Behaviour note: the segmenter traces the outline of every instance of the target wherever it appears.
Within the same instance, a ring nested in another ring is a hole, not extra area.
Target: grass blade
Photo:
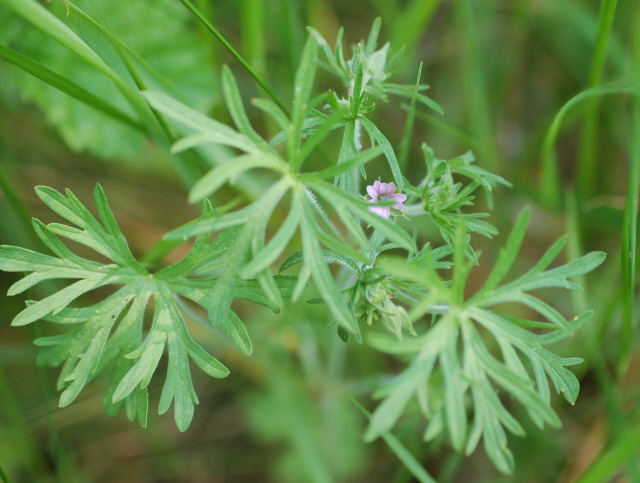
[[[111,117],[128,125],[141,132],[146,132],[139,123],[93,94],[74,83],[27,57],[7,47],[0,45],[0,57],[28,73],[40,79],[53,87]]]
[[[253,78],[256,82],[283,111],[288,114],[288,110],[279,98],[248,63],[204,16],[189,0],[180,0],[196,17],[224,46],[238,61]]]
[[[583,91],[576,95],[563,105],[556,115],[549,128],[545,137],[542,150],[542,161],[540,183],[540,188],[541,198],[543,202],[552,207],[556,207],[559,205],[562,189],[560,183],[559,169],[554,149],[557,136],[563,119],[569,109],[584,100],[591,97],[611,94],[628,93],[632,91],[629,85],[610,84],[596,87]]]
[[[79,37],[55,16],[40,4],[33,0],[6,0],[5,4],[9,5],[15,12],[56,41],[63,45],[87,62],[114,80],[118,77],[109,66]]]
[[[432,18],[436,12],[440,2],[439,0],[413,0],[402,9],[394,22],[391,38],[391,45],[397,48],[404,46],[407,52],[412,52],[417,42],[428,28]]]
[[[597,173],[595,163],[597,152],[599,100],[596,96],[587,101],[585,120],[581,134],[577,168],[577,192],[580,199],[584,199],[592,195]],[[607,48],[616,10],[617,0],[602,0],[600,6],[598,30],[595,49],[591,61],[591,66],[588,87],[592,88],[600,83],[607,56]]]
[[[617,473],[632,459],[637,458],[638,447],[640,447],[640,424],[637,424],[630,428],[607,449],[576,481],[576,483],[598,483],[608,481]]]
[[[637,234],[638,202],[640,194],[640,138],[640,97],[640,65],[640,34],[634,30],[634,82],[633,115],[632,120],[633,126],[629,159],[629,172],[622,231],[621,252],[623,315],[620,353],[618,359],[618,376],[624,375],[630,362],[636,322],[634,318],[634,304],[636,280],[636,256]],[[640,19],[640,9],[636,15],[636,19]]]
[[[353,315],[349,310],[328,268],[321,251],[314,228],[315,221],[312,210],[303,192],[297,191],[295,202],[303,206],[303,215],[301,221],[301,230],[304,254],[304,263],[308,266],[319,291],[322,295],[333,316],[345,329],[359,337],[360,333],[357,323]]]
[[[408,471],[421,483],[438,483],[429,474],[404,445],[400,441],[397,437],[388,431],[381,434],[382,437],[389,447],[403,464]],[[348,395],[347,396],[360,411],[369,419],[371,419],[371,413],[368,411],[353,398]]]
[[[291,120],[291,126],[287,133],[287,149],[289,156],[289,161],[293,166],[293,170],[297,171],[300,167],[304,159],[300,156],[298,152],[303,123],[309,109],[309,100],[310,98],[317,65],[317,58],[318,46],[314,36],[309,35],[307,39],[299,66],[296,72],[294,84],[294,105]]]

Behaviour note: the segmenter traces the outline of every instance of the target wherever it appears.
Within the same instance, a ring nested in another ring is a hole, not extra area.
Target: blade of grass
[[[151,130],[155,127],[151,111],[139,94],[132,89],[132,83],[124,80],[105,62],[103,58],[72,30],[48,10],[34,0],[6,0],[5,3],[24,19],[62,45],[112,80],[125,98],[144,122],[142,123],[146,128]]]
[[[223,45],[238,61],[253,78],[256,82],[275,103],[288,115],[289,111],[278,97],[273,91],[249,64],[233,47],[224,37],[189,0],[180,0],[182,4],[194,14],[198,19]]]
[[[0,45],[0,57],[28,73],[57,89],[107,115],[132,127],[141,132],[145,132],[144,128],[137,122],[132,119],[128,116],[96,96],[66,78],[61,76],[29,58],[7,47]]]
[[[422,61],[419,65],[418,72],[412,98],[409,105],[402,138],[400,144],[400,149],[398,155],[398,163],[401,171],[405,171],[409,157],[409,155],[411,144],[411,140],[416,112],[416,94],[417,96],[422,70],[423,64]]]
[[[640,67],[640,34],[636,29],[633,33],[634,41],[634,69],[633,73],[634,93],[632,108],[632,129],[629,159],[629,172],[622,231],[621,258],[623,315],[620,352],[617,363],[618,376],[622,377],[627,371],[631,357],[634,332],[636,324],[634,320],[634,303],[636,280],[636,247],[638,208],[638,200],[640,193]],[[636,10],[636,20],[640,20],[640,8]]]
[[[170,94],[183,102],[187,101],[174,86],[171,81],[168,80],[151,65],[140,55],[121,40],[108,29],[103,26],[73,3],[69,0],[66,1],[74,15],[72,21],[84,31],[93,31],[93,35],[98,38],[103,35],[114,48],[117,53],[119,49],[123,51],[149,74],[153,80],[161,86]],[[119,53],[120,58],[123,55]]]
[[[413,52],[415,46],[428,27],[440,3],[440,0],[414,0],[403,8],[394,22],[391,37],[391,45],[397,48],[404,46],[407,52]]]
[[[498,155],[494,140],[493,122],[491,117],[482,60],[488,56],[481,50],[481,40],[478,34],[478,20],[476,14],[477,3],[470,0],[461,0],[455,4],[456,15],[459,29],[462,33],[461,38],[461,44],[463,48],[463,55],[461,55],[463,77],[463,93],[469,113],[469,131],[474,139],[484,144],[489,156],[483,160],[488,169],[493,172],[498,172]],[[486,31],[490,31],[490,25],[483,25]]]
[[[419,110],[415,113],[417,119],[434,128],[440,132],[458,141],[464,146],[485,159],[491,156],[484,145],[473,138],[466,132],[461,129],[437,117]],[[410,108],[408,104],[402,104],[403,109],[407,110]]]
[[[255,68],[256,72],[264,77],[267,74],[266,69],[266,39],[264,26],[265,24],[265,3],[261,0],[241,0],[239,4],[241,27],[242,25],[242,43],[244,50],[247,54],[248,60]]]
[[[389,447],[402,463],[409,472],[421,483],[437,483],[416,459],[406,447],[402,444],[398,438],[389,431],[380,434]],[[370,420],[372,416],[370,412],[365,408],[351,396],[347,394],[347,396],[352,403]]]
[[[155,81],[174,97],[181,100],[182,96],[173,86],[144,59],[103,26],[69,0],[67,4],[73,14],[72,21],[81,32],[91,33],[90,37],[100,41],[94,44],[97,53],[106,59],[110,59],[111,63],[122,61],[138,91],[147,89],[139,68],[149,75],[151,80]],[[135,109],[142,114],[141,118],[147,120],[143,126],[146,133],[152,137],[160,144],[167,148],[176,141],[164,117],[153,109],[149,109],[146,103],[139,106],[136,101]],[[185,185],[189,188],[209,167],[208,163],[192,152],[176,154],[172,154],[170,158],[175,164]]]
[[[574,483],[599,483],[609,481],[617,473],[624,468],[627,463],[632,459],[637,459],[638,447],[640,447],[640,424],[637,424],[630,428],[591,465]]]
[[[587,101],[584,123],[580,138],[577,171],[577,191],[580,200],[592,196],[597,176],[595,161],[597,150],[597,142],[599,129],[598,122],[598,117],[600,102],[596,96]],[[607,48],[616,10],[617,0],[602,0],[600,7],[596,45],[592,56],[588,88],[596,87],[600,82],[607,56]]]
[[[91,65],[102,72],[110,78],[117,78],[117,76],[109,66],[79,37],[47,9],[33,0],[5,0],[5,3],[11,7],[15,12],[57,42],[66,47]]]
[[[629,93],[631,90],[629,86],[625,84],[608,84],[585,90],[576,95],[566,102],[557,113],[549,128],[545,137],[542,149],[542,153],[540,185],[541,200],[549,207],[559,207],[561,196],[561,189],[558,164],[555,154],[555,142],[557,138],[562,121],[568,110],[585,99],[595,96],[622,93]]]
[[[10,205],[16,213],[24,228],[23,232],[27,235],[30,244],[33,248],[38,247],[42,247],[42,243],[36,235],[32,227],[31,216],[24,202],[20,198],[10,183],[6,178],[3,172],[0,169],[0,187],[4,193]]]
[[[206,163],[201,159],[194,156],[193,153],[181,153],[177,155],[172,153],[171,159],[175,161],[179,172],[186,185],[192,187],[205,171],[207,167]],[[121,57],[129,73],[133,79],[139,91],[146,91],[147,87],[142,77],[134,65],[125,49],[117,42],[113,42],[113,46]],[[154,117],[161,129],[166,139],[170,144],[175,142],[176,138],[171,130],[167,121],[163,115],[158,111],[154,109],[150,109]]]
[[[5,367],[0,365],[0,414],[4,422],[3,428],[5,441],[11,441],[11,448],[13,455],[18,456],[24,476],[32,481],[36,481],[36,476],[45,473],[49,464],[38,443],[34,440],[29,422],[25,416],[24,402],[16,392],[15,387],[5,374]],[[3,471],[0,475],[5,477],[1,481],[4,483],[9,481],[6,475]],[[3,458],[3,462],[8,461]]]
[[[281,0],[284,20],[280,23],[284,25],[284,36],[283,40],[287,48],[289,68],[291,72],[295,71],[300,59],[300,53],[299,46],[303,44],[304,40],[304,29],[300,11],[300,6],[298,0]]]
[[[587,361],[592,367],[604,401],[604,408],[614,435],[621,433],[625,426],[624,415],[621,410],[620,399],[614,384],[615,379],[610,372],[606,361],[598,342],[601,337],[598,333],[598,325],[593,323],[588,325],[585,329],[578,332],[578,343],[586,349]],[[568,260],[574,260],[580,258],[583,254],[581,243],[581,233],[576,195],[573,191],[568,191],[566,195],[568,216],[567,217],[568,247]],[[588,309],[587,300],[590,294],[586,276],[582,274],[575,277],[574,281],[584,290],[572,291],[572,297],[574,309],[574,313],[585,313]]]
[[[583,252],[581,241],[582,240],[579,219],[578,205],[576,197],[575,191],[568,189],[565,195],[567,214],[567,225],[568,241],[567,248],[569,260],[575,260],[581,257]],[[585,313],[588,309],[587,298],[588,288],[585,275],[581,274],[574,278],[574,282],[583,289],[571,291],[571,295],[574,311],[576,313]]]
[[[49,441],[49,448],[58,480],[73,483],[78,482],[80,479],[73,476],[81,474],[70,460],[68,452],[60,437],[60,433],[53,417],[53,410],[51,403],[53,396],[50,386],[49,375],[46,367],[39,366],[38,369],[40,384],[43,394],[43,401]],[[38,324],[32,324],[32,328],[34,340],[43,337]],[[27,293],[32,300],[30,288]]]

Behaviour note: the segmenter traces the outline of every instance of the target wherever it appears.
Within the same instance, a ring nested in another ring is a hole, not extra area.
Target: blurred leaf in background
[[[104,2],[93,0],[80,0],[74,3],[138,55],[163,81],[163,87],[174,92],[194,107],[205,111],[211,108],[218,94],[217,78],[211,45],[200,41],[193,30],[188,11],[177,2],[162,0],[151,3],[140,0],[129,1],[119,0]],[[87,150],[105,159],[137,155],[143,147],[144,136],[117,122],[22,71],[12,68],[11,77],[22,98],[36,104],[45,112],[48,122],[58,130],[70,148],[77,151]],[[89,91],[130,116],[135,115],[117,87],[110,79],[42,32],[23,20],[16,19],[16,14],[2,6],[3,21],[0,25],[0,38],[8,45]],[[66,16],[64,2],[52,2],[52,10],[91,47],[101,55],[117,73],[135,88],[127,69],[117,52],[91,24],[77,14]],[[154,77],[148,77],[144,80],[154,86]]]

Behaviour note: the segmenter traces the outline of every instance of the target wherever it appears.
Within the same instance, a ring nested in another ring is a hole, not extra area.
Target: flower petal
[[[387,206],[373,206],[368,209],[373,213],[386,219],[388,219],[390,215],[390,208]]]
[[[381,195],[386,194],[390,195],[396,192],[396,186],[394,182],[389,182],[391,183],[381,183],[381,187],[379,191]]]
[[[375,183],[374,185],[370,185],[366,187],[367,192],[372,199],[377,200],[379,196],[379,192],[375,187]]]
[[[390,195],[390,199],[396,202],[392,207],[399,210],[403,209],[403,202],[407,200],[407,196],[404,194],[400,193],[397,193]]]

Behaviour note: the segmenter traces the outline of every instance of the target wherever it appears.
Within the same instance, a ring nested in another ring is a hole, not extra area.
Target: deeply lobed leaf
[[[30,273],[10,288],[9,294],[17,294],[44,280],[69,278],[78,280],[37,302],[32,302],[14,318],[13,325],[25,325],[41,319],[60,324],[73,324],[79,327],[63,335],[38,339],[35,343],[43,348],[38,358],[38,363],[53,366],[63,365],[59,381],[61,407],[70,404],[89,381],[108,365],[114,365],[105,405],[108,414],[114,415],[125,406],[128,416],[146,424],[147,399],[146,390],[167,347],[169,355],[169,368],[160,402],[160,412],[166,412],[173,401],[175,419],[179,429],[184,431],[189,426],[197,399],[191,380],[189,358],[212,377],[225,377],[230,371],[191,338],[178,302],[180,297],[187,297],[208,312],[213,326],[221,326],[242,352],[251,353],[251,343],[243,323],[229,308],[231,298],[236,297],[262,304],[278,311],[277,305],[264,294],[259,283],[246,280],[236,283],[239,269],[245,257],[240,240],[244,236],[249,243],[252,234],[228,233],[210,243],[208,234],[199,237],[188,255],[180,262],[157,272],[157,276],[150,274],[135,260],[110,208],[102,188],[98,185],[94,193],[100,221],[69,191],[64,195],[50,188],[38,186],[37,193],[48,206],[75,226],[59,224],[46,225],[36,220],[33,225],[38,235],[55,256],[46,255],[16,247],[0,247],[0,270]],[[76,255],[59,240],[60,235],[84,244],[116,263],[105,265]],[[114,293],[98,303],[81,308],[70,308],[70,304],[86,293],[107,285],[121,286]],[[236,267],[216,277],[190,279],[191,273],[222,256],[228,265],[235,263]],[[275,286],[281,296],[290,296],[291,278],[279,276]],[[149,304],[154,321],[144,338],[144,314]],[[216,287],[224,287],[225,295],[216,298]],[[205,203],[203,212],[212,213],[211,206]]]

